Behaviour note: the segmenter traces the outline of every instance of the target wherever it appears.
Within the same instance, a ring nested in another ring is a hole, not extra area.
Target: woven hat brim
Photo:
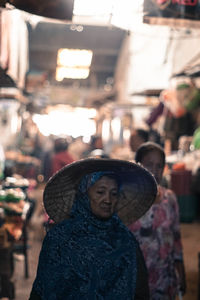
[[[53,175],[47,183],[44,191],[43,198],[44,206],[47,213],[51,219],[58,223],[67,218],[69,218],[71,209],[75,198],[77,187],[82,177],[87,174],[100,171],[110,171],[115,172],[120,179],[122,186],[120,196],[116,210],[118,215],[123,222],[127,225],[139,219],[150,207],[154,201],[157,193],[157,185],[154,178],[146,169],[139,165],[128,161],[113,159],[105,159],[89,158],[74,162],[71,164],[66,166]]]

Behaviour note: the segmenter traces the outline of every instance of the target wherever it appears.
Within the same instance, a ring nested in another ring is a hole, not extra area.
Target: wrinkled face
[[[117,183],[114,179],[104,176],[103,176],[92,186],[89,188],[88,193],[90,201],[91,210],[95,216],[101,219],[108,219],[113,215],[118,199],[118,188]]]
[[[158,184],[161,182],[164,166],[163,167],[163,162],[160,152],[155,150],[156,151],[152,151],[146,154],[141,161],[141,164],[149,171],[153,174]]]

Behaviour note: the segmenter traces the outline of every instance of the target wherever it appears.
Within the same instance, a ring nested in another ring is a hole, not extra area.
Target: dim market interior
[[[43,194],[46,184],[55,173],[68,164],[87,158],[115,159],[136,162],[137,152],[143,143],[153,142],[164,150],[166,161],[164,165],[161,186],[172,191],[177,203],[185,269],[187,290],[185,294],[177,293],[176,300],[200,300],[200,96],[200,6],[199,1],[113,0],[82,0],[44,0],[40,3],[36,0],[0,0],[0,192],[0,300],[28,300],[36,274],[39,254],[50,220],[43,203]]]

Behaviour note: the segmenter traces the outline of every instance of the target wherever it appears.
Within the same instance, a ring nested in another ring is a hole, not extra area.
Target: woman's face
[[[159,151],[154,150],[156,151],[152,151],[146,154],[141,161],[141,164],[149,171],[153,174],[158,184],[160,183],[162,178],[164,166],[163,167],[163,162],[161,154],[160,155]]]
[[[95,216],[101,219],[106,219],[110,218],[113,214],[118,200],[118,187],[116,182],[114,179],[104,176],[103,176],[92,186],[89,188],[88,193],[90,201],[91,210]]]

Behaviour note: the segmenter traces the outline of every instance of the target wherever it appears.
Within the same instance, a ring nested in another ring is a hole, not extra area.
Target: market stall
[[[28,191],[31,187],[30,183],[27,179],[20,177],[8,177],[1,182],[0,191],[0,280],[0,297],[8,297],[12,299],[14,297],[15,289],[14,283],[12,281],[12,276],[15,268],[14,259],[14,254],[20,254],[24,256],[24,275],[27,279],[29,275],[28,262],[28,238],[27,225],[33,213],[35,206],[35,201],[29,197]]]

